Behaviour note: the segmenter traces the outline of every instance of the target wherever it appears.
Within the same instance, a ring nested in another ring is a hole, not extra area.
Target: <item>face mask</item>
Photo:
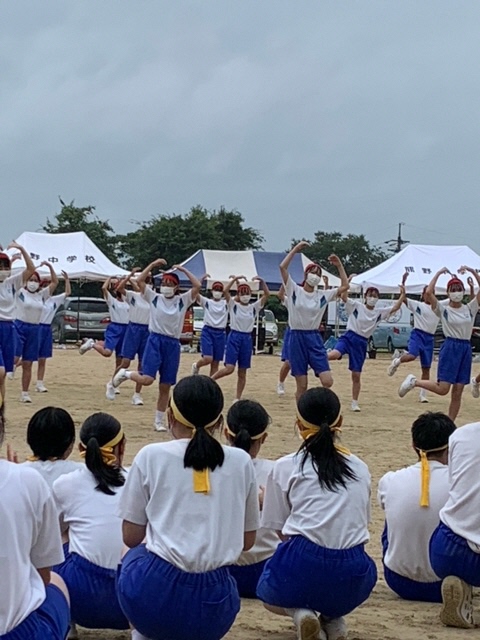
[[[214,300],[219,300],[222,298],[223,294],[223,292],[219,291],[212,291],[212,296]]]
[[[39,287],[39,283],[36,281],[28,281],[27,284],[27,290],[32,293],[38,291]]]
[[[306,277],[306,283],[309,285],[313,287],[317,287],[321,281],[321,277],[319,275],[312,273],[308,273]]]
[[[367,306],[374,307],[375,307],[378,301],[378,298],[370,296],[367,296],[366,298],[366,302]]]
[[[242,304],[248,304],[250,300],[250,296],[248,295],[242,295],[244,296],[240,296],[239,299]]]
[[[11,271],[9,270],[0,270],[0,282],[2,282],[7,279],[11,275]]]
[[[160,289],[160,293],[166,297],[169,298],[173,297],[175,293],[175,289],[174,287],[166,286],[161,286]]]
[[[464,292],[460,291],[456,291],[454,292],[449,292],[449,299],[453,302],[460,302],[462,301],[464,296]]]

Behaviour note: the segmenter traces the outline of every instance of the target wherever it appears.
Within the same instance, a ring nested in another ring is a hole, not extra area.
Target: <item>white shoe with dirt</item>
[[[408,374],[400,386],[398,391],[398,395],[403,398],[405,395],[415,387],[416,379],[416,377],[412,374]]]
[[[80,355],[83,355],[88,351],[92,349],[95,343],[95,339],[90,338],[86,340],[85,340],[81,346],[79,347],[79,351]]]
[[[345,619],[344,617],[328,619],[321,617],[321,624],[322,628],[326,634],[327,640],[348,640],[348,631]]]
[[[45,386],[43,382],[37,382],[35,388],[36,392],[40,393],[44,393],[48,392],[48,390]]]
[[[388,376],[392,377],[396,372],[401,363],[400,358],[395,358],[389,366],[387,370]]]
[[[293,619],[297,630],[298,640],[322,640],[322,631],[318,617],[314,611],[305,609],[296,609],[293,616]]]
[[[440,620],[444,625],[458,628],[469,629],[474,627],[472,593],[472,587],[456,576],[448,576],[443,580],[441,589],[442,595],[442,608],[440,612]]]
[[[194,362],[192,365],[191,370],[191,375],[198,375],[199,373],[199,372],[198,368],[197,363]]]
[[[21,393],[20,402],[23,403],[32,403],[32,401],[30,396],[28,392],[23,392]]]
[[[106,398],[111,401],[115,400],[115,389],[111,381],[110,381],[106,383]]]
[[[351,406],[351,410],[354,412],[360,412],[361,410],[361,409],[357,400],[352,400]]]
[[[278,382],[277,385],[277,395],[281,396],[285,395],[285,390],[284,383],[280,382]]]
[[[115,389],[121,384],[127,380],[129,379],[128,373],[129,373],[127,369],[123,368],[120,368],[116,374],[114,376],[111,382],[112,384]]]
[[[136,406],[140,406],[144,405],[143,399],[140,393],[134,393],[131,401],[132,405]]]
[[[470,387],[471,393],[474,399],[475,397],[476,399],[480,397],[480,383],[477,382],[475,377],[471,377]]]

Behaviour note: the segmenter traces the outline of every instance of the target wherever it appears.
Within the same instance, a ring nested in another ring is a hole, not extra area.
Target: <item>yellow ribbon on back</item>
[[[429,495],[430,473],[430,468],[427,453],[431,453],[443,451],[448,448],[448,444],[437,448],[426,450],[417,449],[420,456],[421,468],[421,488],[420,507],[429,507]]]
[[[122,428],[121,428],[115,437],[110,441],[105,444],[99,448],[101,453],[102,459],[105,464],[109,466],[113,466],[117,463],[117,459],[113,451],[114,447],[122,441],[124,437],[124,432]],[[84,458],[86,455],[86,447],[85,443],[81,442],[81,443],[85,449],[80,452],[80,457]]]
[[[316,425],[305,420],[300,414],[297,408],[297,422],[301,424],[303,428],[300,432],[301,437],[305,440],[317,434],[321,426]],[[337,417],[334,421],[329,427],[330,430],[337,433],[341,432],[341,428],[338,425],[341,419],[341,413],[339,413]],[[351,455],[351,451],[347,448],[339,444],[335,444],[335,449],[341,453],[345,455]]]

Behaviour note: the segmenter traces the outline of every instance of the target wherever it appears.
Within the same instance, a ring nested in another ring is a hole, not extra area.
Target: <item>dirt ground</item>
[[[368,550],[378,564],[379,580],[370,599],[348,617],[350,640],[416,640],[422,638],[441,640],[474,637],[479,633],[444,628],[438,621],[439,605],[408,603],[397,598],[385,585],[381,570],[380,536],[383,525],[382,513],[376,501],[378,479],[387,471],[412,463],[415,458],[410,447],[409,429],[416,416],[425,410],[446,410],[448,399],[430,396],[430,404],[420,405],[415,390],[402,400],[397,395],[398,384],[408,372],[416,372],[418,365],[402,366],[394,379],[386,376],[386,368],[389,361],[386,355],[367,362],[363,378],[364,388],[360,397],[361,413],[351,413],[350,408],[350,380],[346,362],[334,362],[332,368],[335,379],[335,390],[343,401],[344,420],[342,441],[368,464],[372,475],[372,507],[371,539]],[[51,405],[60,406],[70,411],[77,425],[93,412],[104,411],[114,414],[123,423],[128,439],[126,464],[130,463],[137,451],[146,443],[167,439],[168,435],[155,433],[152,425],[157,391],[152,387],[144,391],[145,407],[131,406],[132,383],[125,383],[113,404],[105,399],[105,385],[114,363],[91,351],[81,358],[71,347],[66,350],[55,350],[53,360],[49,361],[45,383],[50,391],[46,394],[32,393],[32,405],[20,404],[20,372],[7,385],[7,439],[18,452],[22,461],[28,453],[25,441],[26,425],[31,415],[41,407]],[[275,459],[298,448],[299,442],[294,433],[294,380],[287,379],[285,396],[277,397],[276,385],[280,361],[278,356],[259,355],[253,358],[253,369],[249,372],[245,396],[261,401],[273,419],[269,436],[262,450],[263,457]],[[295,632],[289,619],[270,615],[257,601],[244,601],[239,616],[226,638],[230,640],[256,640],[267,637],[273,640],[295,640]],[[473,400],[467,388],[458,425],[478,420],[480,400]],[[80,638],[87,640],[122,640],[130,637],[128,633],[88,631],[81,631]],[[234,376],[221,380],[227,407],[233,398],[235,381]],[[188,375],[196,355],[184,353],[181,360],[180,376]],[[479,616],[480,599],[476,596],[477,620]],[[480,365],[473,365],[474,372],[480,370]]]

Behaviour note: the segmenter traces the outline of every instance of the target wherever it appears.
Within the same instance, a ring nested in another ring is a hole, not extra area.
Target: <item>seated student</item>
[[[85,460],[85,466],[78,470],[60,477],[53,483],[53,492],[58,508],[62,533],[68,533],[69,542],[65,561],[56,568],[67,584],[70,593],[72,622],[87,628],[127,629],[129,625],[119,606],[115,587],[116,571],[120,562],[123,546],[120,520],[116,514],[125,479],[122,463],[125,447],[125,436],[120,424],[113,416],[97,412],[85,420],[80,431],[80,451]]]
[[[440,523],[430,540],[430,561],[433,569],[438,576],[443,579],[442,588],[443,606],[439,617],[445,625],[463,628],[470,628],[474,626],[473,615],[472,586],[480,588],[480,421],[462,426],[450,437],[448,466],[450,483],[448,499],[440,514]]]
[[[227,415],[226,437],[230,445],[244,450],[249,454],[253,462],[259,494],[261,510],[263,501],[263,493],[267,478],[274,465],[274,461],[257,457],[263,444],[267,437],[267,428],[270,421],[270,417],[262,405],[257,402],[249,400],[240,400],[231,406]],[[256,589],[259,578],[263,571],[266,561],[272,556],[280,542],[278,535],[270,529],[258,529],[254,548],[243,552],[235,564],[229,566],[230,573],[236,580],[240,596],[246,598],[256,598]]]
[[[30,466],[41,474],[51,488],[56,479],[62,475],[83,468],[83,464],[67,459],[72,452],[75,439],[75,427],[71,415],[63,409],[54,407],[45,407],[34,414],[29,421],[27,429],[27,442],[33,453],[25,464]]]
[[[0,639],[5,640],[64,640],[69,628],[69,606],[68,591],[62,579],[51,571],[52,566],[62,561],[63,553],[56,509],[51,493],[46,483],[33,469],[0,459],[0,539],[2,548],[0,562],[1,589],[0,604]],[[4,436],[4,408],[0,405],[0,447]]]
[[[344,617],[368,598],[376,582],[377,574],[375,564],[363,549],[369,538],[368,525],[370,510],[370,475],[366,464],[337,443],[336,435],[342,423],[340,400],[332,390],[318,387],[307,390],[297,401],[297,427],[304,442],[299,451],[277,460],[267,480],[262,517],[262,526],[276,530],[284,541],[267,564],[257,586],[257,594],[268,610],[281,615],[289,615],[293,618],[300,640],[347,640],[347,629]]]
[[[225,565],[233,564],[243,551],[252,548],[259,522],[258,492],[251,456],[238,448],[223,446],[213,437],[215,430],[221,427],[224,399],[219,385],[207,376],[195,375],[184,378],[174,387],[166,416],[173,441],[147,445],[137,455],[130,470],[120,506],[125,544],[132,549],[124,556],[118,580],[118,595],[122,608],[135,629],[131,638],[157,640],[218,640],[224,637],[232,625],[240,608],[240,600],[236,584]]]
[[[390,471],[381,478],[378,489],[378,498],[380,505],[385,511],[385,529],[382,536],[384,572],[385,580],[390,588],[403,599],[431,602],[441,602],[441,581],[432,569],[429,558],[429,543],[431,535],[439,523],[439,511],[445,505],[448,495],[448,439],[455,430],[455,425],[449,417],[442,413],[429,413],[418,416],[412,427],[412,445],[419,458],[417,463],[397,471]]]

